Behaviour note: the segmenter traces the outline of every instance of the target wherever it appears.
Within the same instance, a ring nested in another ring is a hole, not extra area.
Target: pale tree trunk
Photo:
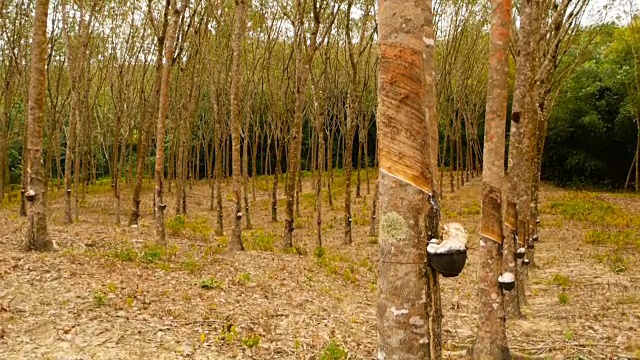
[[[532,94],[534,90],[532,37],[536,35],[532,33],[533,17],[531,0],[525,0],[520,3],[520,25],[515,90],[513,105],[509,148],[508,175],[508,207],[512,201],[516,204],[517,215],[512,218],[516,225],[515,232],[518,240],[515,244],[507,234],[504,252],[505,271],[511,272],[517,276],[518,280],[517,295],[512,291],[505,293],[507,315],[521,317],[520,305],[525,305],[517,299],[524,299],[523,285],[524,280],[523,276],[522,261],[514,261],[514,255],[517,248],[526,247],[529,224],[529,217],[531,182],[532,177],[531,168],[533,147],[531,142],[534,135],[534,115]],[[518,263],[514,268],[509,265]]]
[[[162,80],[163,58],[165,43],[165,36],[167,32],[168,23],[165,19],[159,34],[156,34],[156,40],[157,44],[156,53],[156,59],[154,83],[152,94],[147,113],[141,116],[141,123],[140,125],[141,135],[138,140],[136,162],[136,175],[132,199],[132,206],[128,224],[129,226],[138,225],[139,219],[141,215],[140,211],[142,184],[145,170],[145,166],[149,150],[149,144],[154,123],[153,119],[158,109],[158,98]],[[166,20],[169,12],[168,3],[165,7],[164,16]],[[154,214],[156,205],[154,203]]]
[[[277,200],[278,186],[279,180],[281,173],[281,157],[283,144],[282,141],[279,141],[279,136],[277,133],[274,137],[275,155],[275,170],[272,188],[271,197],[271,216],[272,222],[277,222]]]
[[[215,139],[215,171],[214,175],[217,216],[216,228],[215,232],[217,236],[221,236],[224,234],[223,215],[222,190],[223,178],[223,168],[222,143],[223,139],[222,130],[221,119],[218,119],[217,130],[217,139]]]
[[[317,158],[316,162],[317,170],[317,177],[314,178],[315,182],[315,203],[317,230],[317,247],[323,247],[322,236],[322,179],[325,159],[324,158],[325,145],[324,136],[324,121],[326,101],[325,96],[325,88],[323,84],[321,88],[315,86],[316,80],[314,80],[312,84],[315,113],[314,123],[315,127],[315,131],[318,138],[317,143]]]
[[[377,236],[378,234],[377,230],[379,223],[378,225],[379,192],[379,182],[377,179],[374,190],[374,196],[372,201],[371,210],[370,228],[369,232],[369,236]]]
[[[28,219],[23,247],[24,251],[35,250],[44,251],[53,249],[53,243],[49,236],[47,226],[45,172],[44,174],[42,151],[45,101],[45,66],[47,51],[47,38],[46,34],[49,0],[36,0],[33,27],[33,34],[31,48],[30,79],[28,113],[29,130],[27,147],[29,159],[26,171],[27,175],[27,190],[25,196],[28,201],[27,214]]]
[[[358,94],[356,94],[357,88],[356,83],[355,85],[356,79],[351,79],[352,83],[349,90],[347,110],[347,114],[345,136],[343,159],[343,163],[345,175],[345,188],[344,211],[344,219],[345,223],[344,234],[344,244],[349,245],[353,244],[352,235],[351,193],[352,173],[352,153],[354,132],[353,129],[356,115],[357,99]]]
[[[248,147],[250,143],[249,131],[249,127],[248,116],[245,120],[244,133],[244,145],[242,150],[243,154],[242,162],[243,190],[244,212],[243,216],[246,220],[246,229],[251,230],[252,226],[250,218],[249,207],[249,179],[248,158],[249,160],[248,151]]]
[[[234,28],[232,42],[233,54],[231,76],[231,114],[230,123],[232,139],[232,165],[234,208],[233,209],[234,223],[229,244],[229,250],[236,251],[244,250],[241,237],[242,233],[242,207],[241,203],[242,185],[243,180],[241,170],[242,170],[241,155],[241,121],[240,87],[242,67],[241,59],[242,43],[244,35],[245,19],[245,10],[246,4],[245,0],[235,0],[236,12],[234,22]]]
[[[506,336],[506,322],[502,291],[498,281],[502,268],[502,256],[501,251],[503,240],[502,203],[502,189],[504,174],[505,133],[508,89],[509,46],[511,23],[511,0],[492,0],[491,41],[488,78],[488,87],[486,112],[483,175],[483,191],[480,238],[480,266],[478,272],[478,295],[480,303],[477,334],[475,343],[471,349],[471,353],[474,359],[511,359]]]
[[[166,245],[165,229],[164,224],[164,212],[166,205],[163,200],[164,161],[165,155],[165,144],[166,128],[165,124],[169,106],[169,92],[174,51],[174,44],[176,40],[177,29],[183,8],[178,8],[177,0],[170,0],[170,5],[171,9],[164,52],[164,63],[162,69],[162,76],[159,97],[156,143],[156,161],[154,175],[155,189],[154,193],[155,213],[157,244],[162,246]]]
[[[435,198],[434,171],[431,167],[433,157],[430,153],[437,151],[437,143],[433,142],[434,127],[438,117],[426,112],[436,95],[431,71],[434,67],[432,56],[427,57],[427,53],[433,49],[435,39],[424,36],[433,33],[431,18],[431,1],[407,2],[399,0],[381,0],[379,8],[379,39],[380,53],[378,119],[380,208],[378,296],[377,314],[378,342],[378,359],[432,359],[432,348],[440,346],[436,328],[430,328],[431,321],[430,316],[439,316],[440,309],[431,309],[432,301],[439,292],[437,283],[428,283],[425,274],[428,270],[427,265],[425,231],[432,235],[437,233],[434,222],[425,225],[423,221],[428,214],[428,199]]]

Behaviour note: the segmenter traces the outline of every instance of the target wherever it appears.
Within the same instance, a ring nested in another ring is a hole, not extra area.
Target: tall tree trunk
[[[379,224],[378,224],[379,192],[379,182],[380,181],[376,180],[376,184],[374,190],[374,196],[371,207],[371,214],[370,225],[369,236],[377,236],[378,234],[377,229]]]
[[[509,65],[508,50],[510,40],[511,18],[511,0],[492,0],[492,15],[490,36],[491,40],[488,79],[485,132],[483,178],[483,190],[480,239],[480,266],[478,274],[478,295],[480,303],[476,341],[471,350],[474,359],[511,359],[507,343],[503,296],[498,280],[502,270],[502,258],[501,251],[503,240],[502,203],[502,189],[504,174],[505,132],[508,89],[508,69]]]
[[[531,0],[525,0],[520,3],[520,25],[515,90],[513,105],[509,147],[508,176],[508,205],[511,201],[516,202],[517,220],[515,232],[518,240],[515,245],[509,240],[505,246],[504,251],[504,260],[507,265],[514,263],[512,254],[519,248],[526,248],[530,220],[529,215],[531,198],[533,149],[532,142],[535,131],[535,115],[532,95],[534,90],[533,64],[534,60],[532,38],[537,35],[532,32],[533,21],[532,4]],[[506,295],[506,307],[508,315],[517,317],[521,316],[520,306],[523,305],[524,294],[522,261],[515,261],[517,269],[512,269],[518,280],[517,297],[512,296],[511,292]]]
[[[42,164],[43,160],[42,153],[45,99],[45,66],[47,51],[47,35],[46,37],[49,0],[37,0],[35,6],[35,12],[33,24],[33,34],[31,48],[30,79],[28,113],[29,130],[27,147],[29,159],[27,169],[27,190],[25,196],[29,203],[27,211],[28,222],[23,246],[24,250],[52,250],[54,246],[49,236],[47,227],[45,175]]]
[[[222,199],[223,171],[223,167],[222,144],[224,137],[222,134],[222,124],[219,123],[223,120],[218,118],[218,123],[216,124],[217,130],[217,139],[215,139],[215,172],[214,177],[217,214],[217,219],[215,232],[217,236],[222,236],[224,233],[223,214],[224,216]]]
[[[427,38],[425,32],[433,34],[431,19],[431,1],[409,2],[399,0],[381,0],[379,8],[379,41],[380,51],[378,119],[380,208],[378,298],[378,359],[431,359],[431,346],[439,346],[440,339],[430,338],[429,315],[438,316],[440,309],[431,309],[431,301],[424,301],[438,293],[437,284],[427,284],[426,272],[431,270],[427,267],[425,229],[431,234],[438,232],[433,228],[427,229],[423,222],[428,197],[435,196],[434,181],[434,171],[431,167],[431,151],[437,151],[437,146],[433,141],[433,129],[437,118],[426,111],[430,98],[435,98],[435,87],[429,77],[434,66],[432,57],[427,57],[428,49],[434,46],[434,37]],[[411,21],[398,21],[398,19],[411,19]],[[429,155],[424,157],[425,149]]]
[[[355,125],[357,97],[355,79],[351,79],[353,83],[349,90],[347,111],[346,128],[345,134],[343,163],[345,176],[344,222],[344,243],[350,246],[353,242],[352,237],[352,224],[351,201],[352,165],[353,133],[353,128]]]
[[[241,128],[240,87],[242,66],[241,59],[242,43],[244,35],[245,19],[245,9],[246,5],[245,0],[235,0],[236,11],[235,15],[233,37],[232,42],[233,56],[232,60],[230,100],[231,106],[231,114],[230,123],[232,139],[232,165],[234,208],[233,207],[234,221],[231,237],[229,243],[229,249],[233,251],[239,251],[244,250],[241,237],[242,233],[242,213],[241,200],[242,188],[241,139]]]
[[[156,159],[154,175],[155,188],[154,195],[155,203],[156,241],[158,245],[165,246],[166,242],[164,222],[164,212],[166,205],[163,200],[164,161],[165,155],[165,144],[166,128],[165,124],[168,112],[169,104],[169,92],[171,76],[170,77],[174,54],[174,44],[176,40],[177,27],[180,20],[182,10],[178,8],[177,0],[170,0],[171,13],[164,50],[164,64],[162,68],[162,76],[159,96],[159,100],[156,141]]]
[[[274,135],[275,157],[275,171],[272,188],[271,197],[271,216],[272,222],[277,222],[277,204],[278,186],[279,180],[281,173],[281,159],[282,149],[283,143],[278,139],[279,135]]]
[[[158,109],[158,102],[160,89],[162,80],[163,58],[165,43],[165,37],[167,30],[168,22],[164,20],[161,33],[156,36],[156,60],[155,69],[154,86],[149,106],[145,114],[141,116],[141,134],[138,139],[136,161],[136,176],[132,199],[132,206],[128,224],[129,226],[138,225],[139,219],[141,215],[140,210],[142,186],[145,170],[146,161],[148,156],[152,130],[154,123],[153,119]],[[165,15],[169,10],[168,5],[165,9]],[[154,203],[154,214],[156,206]]]
[[[249,207],[249,172],[248,163],[249,159],[248,152],[248,148],[250,143],[249,130],[249,124],[248,119],[245,119],[244,135],[244,139],[243,154],[242,162],[243,188],[244,212],[243,216],[246,220],[246,229],[251,230],[252,226],[250,218]]]

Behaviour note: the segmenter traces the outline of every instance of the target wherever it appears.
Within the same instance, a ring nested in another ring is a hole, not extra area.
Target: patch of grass
[[[105,294],[101,291],[95,291],[93,295],[93,302],[98,308],[107,304],[107,299],[106,294]]]
[[[195,274],[202,266],[200,262],[192,258],[189,258],[182,262],[181,266],[183,269],[191,274]]]
[[[302,208],[313,209],[315,208],[316,200],[316,198],[315,193],[302,193],[300,196],[300,203]]]
[[[165,252],[165,248],[161,246],[155,245],[144,245],[143,251],[140,255],[140,259],[144,262],[149,263],[153,263],[158,261],[162,259]]]
[[[117,286],[113,283],[108,283],[107,286],[107,288],[111,293],[115,293],[117,290]]]
[[[569,297],[565,292],[558,294],[558,300],[560,304],[565,305],[569,303]]]
[[[231,343],[237,338],[238,334],[238,332],[236,326],[229,322],[225,324],[221,330],[219,335],[219,339],[225,341],[229,343]]]
[[[620,208],[604,200],[599,199],[597,194],[586,192],[572,192],[562,196],[542,207],[542,211],[557,215],[561,215],[565,218],[570,220],[583,222],[591,225],[606,226],[623,226],[640,225],[640,219],[633,217],[625,212]]]
[[[366,205],[364,205],[360,207],[360,211],[356,212],[353,216],[353,224],[360,226],[370,225],[370,219],[371,221],[369,209]]]
[[[241,273],[237,278],[236,282],[240,284],[248,284],[250,281],[251,283],[251,275],[248,273]]]
[[[554,274],[551,280],[551,284],[554,285],[560,286],[563,288],[567,288],[571,286],[571,280],[567,276],[560,274]]]
[[[115,258],[121,261],[134,261],[138,258],[138,254],[136,250],[134,248],[130,247],[125,247],[120,249],[116,249],[111,252],[111,255]]]
[[[130,296],[126,298],[126,302],[127,306],[132,307],[134,304],[134,298]]]
[[[259,345],[259,344],[261,340],[260,336],[256,334],[252,334],[245,336],[241,341],[242,345],[248,348],[252,348]]]
[[[314,251],[314,256],[319,259],[323,257],[326,253],[326,252],[325,248],[320,246],[321,247],[317,247]]]
[[[209,290],[216,289],[222,289],[224,284],[223,283],[223,282],[213,277],[210,277],[210,278],[200,281],[199,286],[201,288]]]
[[[565,332],[564,336],[566,341],[573,341],[574,339],[574,335],[572,330],[571,329],[567,329]]]
[[[640,248],[640,234],[638,231],[626,230],[622,231],[610,230],[590,230],[585,235],[585,241],[589,244],[610,246],[618,248],[631,247]]]
[[[198,216],[190,220],[183,215],[180,214],[165,221],[165,228],[168,235],[173,236],[186,236],[186,237],[198,240],[207,240],[213,232],[213,230],[209,224],[207,218]]]
[[[462,213],[462,215],[467,216],[469,216],[480,215],[481,211],[480,205],[478,201],[474,201],[469,205],[463,208]]]
[[[352,283],[357,283],[357,278],[354,271],[353,272],[352,267],[350,267],[345,269],[344,268],[342,276],[344,281]]]
[[[269,252],[275,252],[275,246],[276,236],[272,232],[261,230],[255,230],[243,233],[243,243],[246,250],[262,251]]]
[[[285,248],[283,251],[283,253],[292,255],[305,256],[307,253],[307,251],[303,248],[299,246],[293,246],[289,248]]]
[[[348,352],[340,345],[333,339],[321,352],[317,360],[346,360],[348,357]]]
[[[594,257],[597,261],[608,266],[612,272],[616,273],[620,273],[624,272],[629,268],[629,264],[626,258],[622,255],[616,251],[606,251],[608,252],[603,252],[596,255]]]
[[[309,227],[311,223],[311,221],[309,218],[305,217],[297,217],[294,221],[294,228],[297,229],[305,229]]]

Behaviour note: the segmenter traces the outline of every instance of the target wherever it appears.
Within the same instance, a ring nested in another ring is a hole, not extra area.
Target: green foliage
[[[618,230],[590,230],[585,235],[585,241],[589,244],[610,246],[618,248],[633,247],[640,248],[640,235],[637,231],[629,230],[622,231]]]
[[[565,332],[564,336],[566,341],[573,341],[574,339],[574,335],[572,330],[571,329],[567,329]]]
[[[138,258],[138,254],[136,250],[134,248],[130,247],[123,247],[125,248],[117,249],[113,250],[111,253],[112,256],[121,261],[134,261]]]
[[[563,288],[567,288],[571,286],[571,281],[567,276],[560,274],[554,274],[551,280],[551,284],[558,286],[560,286]]]
[[[608,266],[612,272],[617,273],[621,273],[627,270],[629,266],[627,259],[618,251],[605,251],[607,252],[602,252],[594,256],[596,260]]]
[[[565,292],[558,294],[558,300],[560,304],[564,305],[569,303],[569,297]]]
[[[246,250],[250,250],[270,252],[275,252],[275,243],[276,239],[275,235],[271,232],[262,230],[255,230],[243,233],[243,243]]]
[[[326,253],[325,248],[320,246],[321,247],[317,247],[314,251],[314,256],[319,259],[323,257]]]
[[[187,219],[184,215],[178,215],[165,221],[165,228],[169,236],[185,236],[200,240],[205,240],[209,238],[213,231],[209,225],[207,217],[196,217],[191,220]]]
[[[627,226],[633,223],[638,223],[640,220],[631,216],[618,207],[604,200],[599,199],[597,194],[586,192],[571,192],[552,201],[544,210],[552,214],[561,215],[567,219],[587,223],[591,225],[606,226]]]
[[[95,291],[93,295],[93,302],[98,308],[107,304],[107,298],[105,294],[101,291]]]
[[[191,274],[195,274],[202,266],[200,262],[192,258],[189,258],[184,261],[183,261],[181,265],[183,269]]]
[[[562,184],[577,185],[594,185],[607,188],[621,188],[624,184],[628,170],[634,157],[636,130],[634,115],[640,107],[639,97],[634,84],[636,74],[640,69],[634,66],[637,60],[633,52],[629,26],[604,25],[599,27],[580,32],[577,41],[584,43],[593,39],[583,58],[589,60],[579,65],[569,80],[564,83],[554,107],[549,121],[543,161],[543,178]],[[566,61],[575,61],[577,55],[570,52]]]
[[[319,356],[317,360],[346,360],[348,357],[348,352],[340,345],[333,339],[322,351]]]
[[[241,340],[242,345],[248,348],[252,348],[260,344],[261,339],[259,335],[255,334],[251,334],[246,336]]]
[[[232,343],[238,336],[238,332],[236,326],[229,322],[225,324],[221,330],[219,335],[219,339],[225,341],[229,343]]]
[[[143,262],[149,263],[153,263],[158,261],[162,258],[165,253],[164,247],[156,245],[145,245],[142,253],[140,257]]]
[[[248,273],[243,273],[239,275],[237,279],[237,283],[242,284],[244,284],[243,285],[248,283],[251,282],[251,275]]]
[[[199,287],[205,289],[209,290],[214,289],[222,289],[224,285],[223,282],[213,277],[212,277],[205,279],[200,282]]]

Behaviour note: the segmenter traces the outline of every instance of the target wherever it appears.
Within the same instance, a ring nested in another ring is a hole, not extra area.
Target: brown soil
[[[196,232],[167,237],[174,256],[166,254],[153,262],[153,249],[147,249],[149,260],[121,261],[128,247],[144,253],[144,244],[155,239],[150,210],[151,194],[146,188],[141,225],[137,228],[115,227],[113,199],[108,187],[92,187],[80,208],[80,222],[64,226],[61,194],[51,194],[49,230],[59,249],[48,253],[24,253],[18,249],[26,219],[18,217],[16,203],[0,208],[0,359],[316,359],[332,340],[348,351],[351,359],[373,359],[376,347],[376,284],[377,244],[368,234],[371,194],[354,200],[354,246],[342,246],[342,196],[336,197],[333,210],[324,202],[324,239],[327,251],[323,261],[315,257],[315,220],[309,179],[305,182],[305,194],[301,199],[302,220],[297,221],[294,242],[308,253],[304,255],[259,251],[236,253],[219,252],[222,239]],[[585,244],[584,235],[590,225],[563,219],[561,215],[543,214],[536,260],[539,268],[530,272],[526,318],[508,321],[509,345],[517,353],[554,359],[637,359],[640,354],[640,274],[637,269],[638,248],[627,248],[628,267],[617,274],[596,256],[603,248]],[[442,280],[444,347],[450,359],[460,358],[473,341],[476,322],[476,245],[478,236],[480,188],[476,180],[453,193],[443,195],[443,221],[460,221],[471,235],[468,265],[458,278]],[[262,182],[257,201],[250,204],[253,227],[264,231],[245,234],[279,247],[284,224],[270,222],[270,201],[266,183]],[[216,214],[208,211],[209,189],[203,182],[190,189],[187,218],[207,218],[211,228]],[[636,217],[640,216],[640,197],[604,194],[600,196]],[[567,192],[557,188],[543,187],[542,206]],[[212,277],[219,281],[219,289],[202,289],[200,282]],[[554,275],[567,276],[571,283],[564,288],[552,282]],[[226,229],[230,230],[230,201],[225,199]],[[123,210],[129,208],[130,192],[123,191]],[[260,345],[250,348],[246,344],[259,336]],[[568,304],[560,304],[559,294],[565,294]],[[168,204],[175,202],[174,194],[169,194]],[[167,214],[173,217],[173,204]]]

